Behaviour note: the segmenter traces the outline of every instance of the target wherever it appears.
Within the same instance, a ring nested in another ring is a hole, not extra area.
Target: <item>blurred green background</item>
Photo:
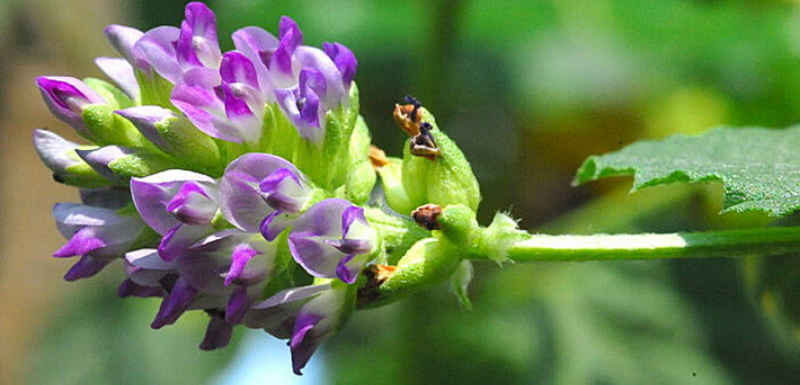
[[[217,12],[223,49],[233,48],[227,36],[239,27],[255,24],[275,32],[280,15],[289,15],[299,22],[309,45],[338,40],[357,53],[363,114],[373,131],[375,143],[392,155],[400,155],[403,136],[390,119],[391,108],[406,94],[413,94],[435,114],[441,127],[461,145],[479,179],[484,197],[479,216],[484,224],[497,210],[510,210],[526,230],[545,233],[660,232],[765,226],[767,219],[759,215],[719,215],[719,186],[668,186],[627,196],[630,180],[604,181],[576,188],[569,186],[573,173],[587,156],[614,150],[636,140],[703,131],[717,125],[784,127],[796,123],[800,114],[800,9],[796,2],[772,0],[599,0],[505,1],[387,0],[320,1],[219,0],[207,2]],[[713,259],[696,261],[513,265],[478,264],[471,291],[473,310],[462,310],[445,286],[382,309],[357,313],[311,362],[303,383],[347,384],[800,384],[800,353],[769,292],[754,294],[745,281],[752,269],[735,260]],[[154,332],[148,326],[158,301],[116,299],[115,289],[122,269],[109,269],[91,282],[66,283],[60,279],[70,263],[48,257],[62,242],[48,214],[54,202],[78,200],[74,190],[54,184],[29,145],[32,128],[47,127],[67,136],[70,130],[50,117],[33,84],[37,75],[100,76],[91,59],[114,54],[101,33],[105,24],[120,23],[147,29],[161,24],[178,25],[186,2],[158,0],[0,0],[0,170],[0,384],[284,384],[290,370],[288,349],[281,347],[264,355],[246,332],[240,348],[205,354],[196,348],[203,335],[203,316],[185,317],[175,326]],[[247,370],[275,370],[254,376]]]

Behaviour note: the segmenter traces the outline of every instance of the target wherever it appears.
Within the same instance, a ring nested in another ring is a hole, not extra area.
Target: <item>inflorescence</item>
[[[395,121],[410,135],[403,158],[387,158],[370,144],[369,130],[358,112],[359,95],[354,80],[358,64],[353,53],[341,43],[325,43],[322,49],[303,45],[303,34],[293,19],[282,17],[277,37],[258,27],[244,27],[231,35],[236,50],[220,52],[214,13],[202,3],[188,3],[181,27],[161,26],[145,32],[119,25],[108,26],[104,33],[122,58],[96,58],[96,63],[115,85],[98,79],[44,76],[36,80],[45,102],[55,116],[69,125],[90,144],[77,144],[47,130],[35,130],[33,143],[41,159],[53,172],[55,181],[80,188],[81,203],[59,203],[52,209],[58,228],[69,241],[53,255],[59,258],[79,257],[64,278],[69,281],[91,277],[120,259],[126,275],[118,290],[120,297],[159,297],[162,303],[151,325],[155,329],[175,323],[187,310],[203,310],[210,319],[200,348],[210,350],[228,345],[235,325],[261,329],[290,342],[294,372],[299,374],[319,344],[337,331],[356,308],[377,306],[451,276],[463,265],[458,243],[475,243],[474,213],[480,199],[478,184],[460,150],[436,126],[432,116],[412,97],[394,108]],[[422,215],[424,228],[416,225],[410,212],[423,204],[437,215]],[[467,213],[465,221],[429,205],[453,205]],[[506,218],[499,226],[511,232],[516,226]]]

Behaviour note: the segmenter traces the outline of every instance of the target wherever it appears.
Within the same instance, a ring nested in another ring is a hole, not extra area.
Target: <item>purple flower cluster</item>
[[[122,58],[99,58],[95,62],[118,86],[66,77],[38,77],[37,84],[50,111],[94,145],[79,145],[45,130],[37,130],[33,138],[37,152],[59,181],[81,187],[83,204],[58,203],[52,211],[60,231],[69,241],[53,255],[60,258],[80,257],[64,278],[71,280],[92,277],[115,260],[122,259],[126,277],[117,291],[121,297],[161,297],[161,306],[151,326],[156,329],[175,323],[186,310],[203,310],[211,317],[201,349],[214,349],[228,345],[235,325],[263,329],[278,337],[289,339],[294,371],[299,374],[319,344],[337,330],[355,307],[355,283],[364,267],[380,252],[377,232],[366,219],[364,209],[342,198],[340,186],[319,187],[291,162],[276,155],[255,151],[266,141],[265,114],[271,109],[297,130],[300,138],[319,145],[324,137],[329,112],[349,105],[357,63],[351,51],[339,43],[325,43],[322,49],[303,45],[303,35],[293,19],[282,17],[277,37],[258,27],[244,27],[232,35],[236,50],[222,53],[218,45],[215,14],[203,4],[195,2],[186,5],[186,18],[179,27],[161,26],[146,32],[113,24],[104,31]],[[307,273],[295,288],[300,269]]]

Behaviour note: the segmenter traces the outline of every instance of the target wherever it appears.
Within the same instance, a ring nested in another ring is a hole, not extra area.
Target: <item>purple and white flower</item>
[[[250,232],[261,232],[266,239],[272,241],[286,228],[292,224],[310,196],[311,188],[302,173],[286,160],[273,155],[258,153],[252,153],[241,156],[229,165],[220,181],[220,199],[222,213],[229,222],[242,230]]]
[[[327,283],[323,284],[293,288],[282,291],[263,301],[253,304],[244,324],[250,327],[264,329],[279,338],[288,338],[292,356],[293,373],[300,375],[302,370],[318,347],[323,342],[338,330],[352,311],[355,291],[347,285]]]
[[[144,222],[163,237],[158,249],[160,256],[166,261],[173,261],[200,239],[214,231],[212,221],[218,210],[218,193],[215,179],[205,175],[183,170],[169,170],[142,178],[132,178],[130,185],[133,201]]]
[[[58,229],[69,241],[52,255],[59,258],[81,256],[65,276],[66,281],[70,281],[93,276],[115,259],[120,258],[132,245],[136,238],[144,227],[144,223],[135,215],[119,215],[116,210],[107,208],[87,206],[74,203],[57,203],[52,210]]]
[[[180,28],[168,26],[157,27],[144,33],[136,42],[133,47],[134,64],[141,69],[146,71],[150,68],[172,83],[177,84],[183,80],[183,76],[187,71],[197,68],[218,68],[221,55],[217,39],[216,16],[204,3],[192,2],[186,6],[185,15],[186,19],[182,23]]]
[[[373,257],[373,252],[377,244],[377,234],[365,218],[363,208],[354,205],[344,199],[333,198],[322,201],[314,205],[297,220],[288,239],[291,252],[296,262],[312,275],[324,278],[338,278],[347,283],[354,283],[363,268]]]
[[[266,92],[269,88],[257,74],[255,66],[247,56],[234,50],[223,55],[219,71],[202,68],[193,69],[184,75],[184,82],[175,87],[172,94],[172,103],[186,115],[198,129],[213,137],[234,142],[257,142],[261,139],[263,122],[268,96]]]

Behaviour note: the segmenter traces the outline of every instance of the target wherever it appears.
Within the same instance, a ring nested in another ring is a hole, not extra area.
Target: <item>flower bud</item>
[[[220,157],[219,148],[212,138],[203,133],[193,126],[187,119],[176,114],[168,109],[156,106],[138,106],[115,112],[131,121],[142,134],[159,149],[176,158],[181,164],[185,164],[190,169],[202,168],[198,171],[208,170],[220,172]]]
[[[364,307],[372,307],[384,305],[389,302],[429,288],[444,281],[452,275],[460,265],[461,259],[461,251],[452,244],[444,240],[433,238],[425,238],[415,243],[400,260],[392,273],[386,280],[374,287],[372,293],[360,292],[358,296],[369,299],[358,304]]]
[[[93,135],[84,123],[82,115],[84,109],[87,105],[107,103],[102,97],[83,82],[77,79],[70,77],[43,76],[36,79],[37,84],[45,102],[53,115],[62,121],[70,125],[81,135],[88,139],[93,139]]]
[[[412,99],[416,104],[396,105],[395,118],[400,126],[412,136],[408,141],[404,151],[402,173],[402,183],[412,205],[416,206],[431,203],[443,206],[455,204],[464,204],[475,212],[480,201],[479,185],[468,162],[456,144],[438,128],[432,115]]]
[[[109,184],[109,181],[99,174],[89,165],[80,158],[76,150],[82,147],[77,144],[67,140],[49,131],[39,129],[34,131],[33,140],[35,149],[38,155],[45,165],[54,172],[53,177],[58,182],[79,187],[101,187]],[[87,149],[92,147],[85,146]]]
[[[162,156],[153,152],[142,149],[137,149],[118,146],[107,146],[96,149],[90,150],[76,150],[79,156],[95,170],[101,175],[113,181],[124,183],[131,177],[142,177],[169,169],[172,165],[170,161]]]

